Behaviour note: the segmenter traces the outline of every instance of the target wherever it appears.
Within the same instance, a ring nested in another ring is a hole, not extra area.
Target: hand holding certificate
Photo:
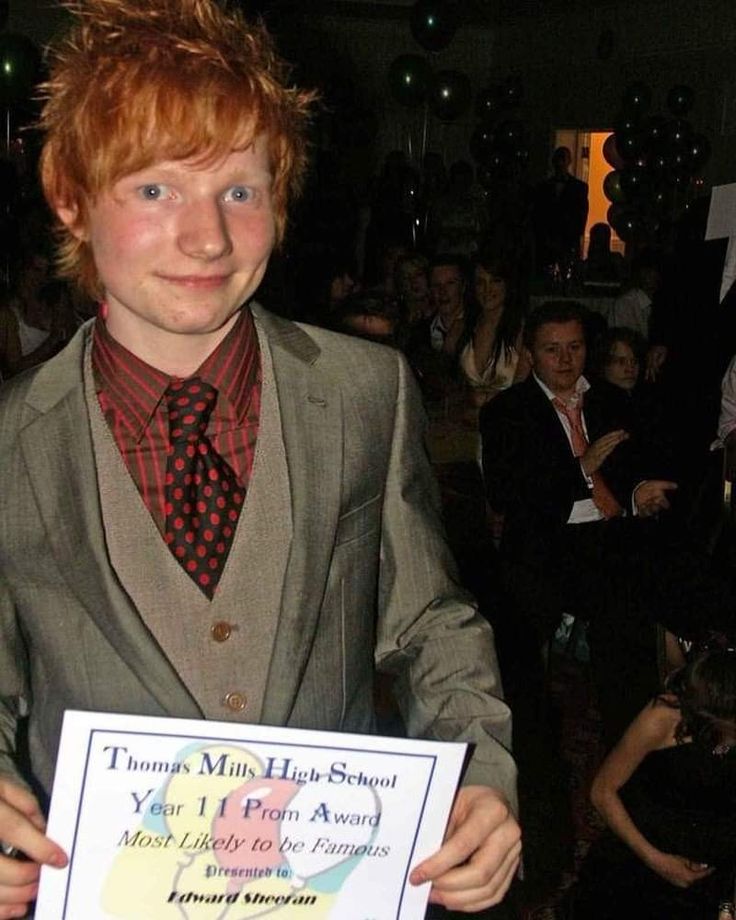
[[[69,866],[61,871],[43,870],[36,920],[131,918],[157,920],[189,918],[245,918],[263,916],[371,920],[423,918],[430,884],[410,885],[410,870],[439,850],[464,757],[465,745],[209,722],[69,712],[65,718],[49,822],[49,835],[69,853]],[[446,858],[438,855],[440,872]]]

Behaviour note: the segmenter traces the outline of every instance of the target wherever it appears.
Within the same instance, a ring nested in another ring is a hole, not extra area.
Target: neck
[[[479,322],[485,324],[497,323],[504,311],[504,303],[500,303],[485,307],[481,311]]]
[[[215,350],[237,322],[239,315],[238,311],[220,328],[211,332],[196,334],[183,333],[177,334],[151,326],[144,329],[129,326],[110,316],[106,322],[109,333],[122,345],[142,361],[171,377],[184,378],[192,376],[203,363]]]

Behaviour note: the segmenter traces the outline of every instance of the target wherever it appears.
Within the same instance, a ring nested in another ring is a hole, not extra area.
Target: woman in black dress
[[[672,676],[665,692],[645,707],[603,763],[592,785],[591,800],[609,828],[591,849],[570,899],[568,917],[575,920],[635,917],[639,920],[704,920],[716,917],[719,901],[733,897],[736,856],[736,651],[705,651]]]

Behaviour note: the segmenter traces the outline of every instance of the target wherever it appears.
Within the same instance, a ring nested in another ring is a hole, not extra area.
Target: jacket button
[[[225,695],[223,702],[225,706],[234,712],[241,711],[246,707],[246,699],[245,695],[237,692],[230,692]]]
[[[231,624],[225,621],[218,621],[211,626],[211,633],[213,640],[220,643],[226,641],[230,636],[232,632],[232,628]]]

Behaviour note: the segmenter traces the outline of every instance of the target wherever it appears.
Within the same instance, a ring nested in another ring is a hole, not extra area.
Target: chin
[[[194,308],[178,310],[171,317],[168,327],[169,331],[182,334],[204,335],[215,333],[230,322],[240,308],[234,307],[228,311],[223,309],[209,310],[194,307]]]

